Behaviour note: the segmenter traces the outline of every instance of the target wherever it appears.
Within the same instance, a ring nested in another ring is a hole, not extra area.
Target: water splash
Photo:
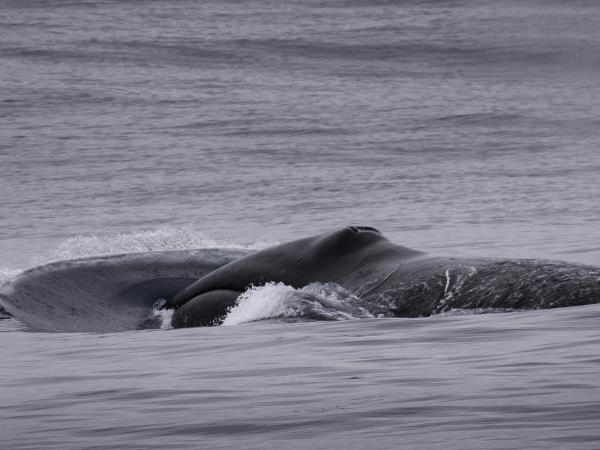
[[[152,310],[148,315],[147,320],[139,328],[171,329],[172,329],[172,318],[174,311],[173,309],[161,309],[164,304],[166,303],[166,299],[159,299],[153,306]]]
[[[16,276],[22,272],[22,270],[15,269],[4,267],[0,267],[0,285],[2,285],[16,277]]]
[[[333,321],[376,317],[367,310],[362,300],[335,283],[312,283],[301,289],[296,289],[282,283],[268,283],[263,286],[253,287],[244,292],[240,297],[237,304],[229,312],[223,323],[224,326],[235,325],[260,320],[275,318],[290,320],[324,320]]]
[[[67,239],[45,255],[35,258],[33,262],[35,266],[54,262],[96,256],[100,256],[157,251],[180,250],[211,248],[260,250],[277,243],[271,242],[238,243],[214,239],[207,236],[201,231],[191,226],[174,227],[170,226],[164,226],[156,229],[110,235],[87,234],[74,236]]]

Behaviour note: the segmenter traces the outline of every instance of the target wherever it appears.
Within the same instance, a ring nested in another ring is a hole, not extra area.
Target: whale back
[[[336,231],[294,241],[266,249],[232,262],[206,275],[180,292],[167,303],[166,307],[179,307],[188,301],[204,293],[216,290],[222,290],[242,292],[251,286],[258,286],[270,282],[281,282],[295,288],[300,288],[312,282],[335,282],[346,281],[362,270],[367,270],[374,262],[379,268],[387,256],[394,255],[395,259],[400,255],[416,255],[422,253],[392,244],[376,228],[351,226]]]

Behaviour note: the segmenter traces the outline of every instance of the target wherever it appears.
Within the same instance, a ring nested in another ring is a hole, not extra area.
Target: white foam
[[[222,325],[227,326],[273,318],[319,320],[345,320],[370,317],[375,317],[361,306],[361,300],[339,286],[332,284],[313,283],[301,289],[296,289],[282,283],[268,283],[263,286],[253,287],[244,292],[239,298],[237,304],[229,311]]]
[[[52,262],[80,258],[142,252],[212,248],[244,249],[253,250],[259,250],[275,244],[274,242],[234,243],[208,237],[201,231],[189,226],[176,227],[166,226],[155,229],[111,235],[103,235],[91,234],[79,235],[69,238],[45,255],[34,259],[34,265],[40,265]]]
[[[238,300],[237,305],[232,308],[226,317],[223,323],[224,326],[235,325],[267,318],[273,318],[293,314],[293,302],[290,302],[290,298],[295,289],[282,283],[269,283],[263,286],[250,288],[241,295]]]
[[[477,315],[488,314],[509,313],[519,311],[511,308],[476,308],[470,309],[454,308],[438,313],[432,314],[431,317],[447,317],[464,316]]]
[[[0,269],[0,285],[2,285],[16,277],[16,276],[22,272],[22,270],[3,267],[1,268]]]
[[[158,324],[160,329],[172,329],[172,318],[174,311],[173,309],[159,309],[161,304],[164,304],[165,299],[161,299],[162,301],[157,302],[152,310],[150,314],[150,319]]]

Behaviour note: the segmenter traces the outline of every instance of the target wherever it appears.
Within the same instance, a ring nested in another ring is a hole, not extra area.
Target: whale
[[[349,226],[338,230],[282,244],[247,255],[223,265],[190,284],[166,301],[162,308],[173,309],[172,324],[174,328],[220,325],[231,309],[236,306],[242,293],[252,287],[272,283],[282,283],[298,289],[312,283],[335,283],[360,299],[368,310],[379,316],[390,317],[425,317],[455,309],[498,310],[517,310],[542,309],[600,303],[600,267],[549,260],[439,257],[393,243],[373,226]]]
[[[32,331],[67,332],[116,332],[160,327],[160,320],[152,315],[155,303],[171,297],[201,277],[226,264],[250,253],[243,249],[216,249],[206,248],[97,256],[53,262],[26,270],[8,282],[0,285],[0,305],[5,312]]]
[[[600,267],[558,261],[531,259],[461,258],[437,256],[394,243],[372,226],[350,226],[256,251],[245,249],[210,248],[100,256],[53,262],[26,270],[0,286],[0,305],[4,310],[2,317],[11,316],[30,330],[60,332],[109,332],[168,327],[176,328],[221,325],[235,307],[244,308],[251,288],[281,282],[292,297],[280,300],[291,304],[299,313],[295,316],[268,317],[274,320],[336,320],[328,311],[343,312],[339,317],[423,317],[447,313],[496,312],[553,308],[600,303]],[[271,301],[260,294],[252,297],[252,304]]]

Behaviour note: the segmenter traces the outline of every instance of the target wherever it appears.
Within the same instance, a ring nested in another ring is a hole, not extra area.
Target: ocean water
[[[124,253],[137,253],[141,261],[163,251],[231,256],[353,224],[375,226],[394,242],[438,255],[557,259],[600,266],[600,4],[592,1],[309,1],[83,1],[4,0],[0,4],[0,283],[10,286],[26,269],[50,263],[66,268],[79,258],[117,258]],[[490,311],[462,311],[421,319],[380,319],[348,309],[331,321],[289,321],[295,306],[287,286],[266,286],[246,294],[249,301],[229,315],[223,327],[171,330],[168,317],[155,317],[159,329],[116,332],[36,333],[14,319],[0,320],[0,449],[191,448],[293,448],[596,449],[600,448],[599,305],[542,311],[477,314]],[[76,309],[81,296],[75,290],[60,297]],[[324,295],[335,304],[335,291]]]

